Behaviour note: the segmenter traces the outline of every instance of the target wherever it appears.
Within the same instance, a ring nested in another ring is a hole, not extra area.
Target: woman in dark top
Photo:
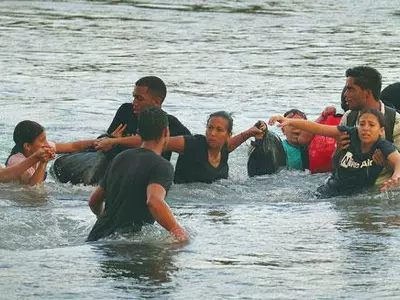
[[[385,182],[380,191],[384,191],[400,183],[400,155],[394,145],[388,141],[381,138],[385,131],[384,124],[384,118],[381,112],[375,109],[367,108],[360,112],[358,127],[324,125],[304,120],[296,119],[289,119],[279,116],[270,117],[269,125],[278,122],[283,126],[292,126],[315,134],[327,136],[338,136],[342,132],[347,132],[350,136],[350,146],[344,150],[340,157],[339,162],[334,171],[323,186],[319,187],[317,191],[323,196],[333,196],[357,192],[365,188],[373,185],[384,167],[375,164],[372,157],[378,148],[382,153],[394,170],[391,179]]]
[[[219,179],[223,179],[228,178],[229,167],[228,166],[228,159],[229,153],[236,149],[242,143],[252,136],[262,134],[266,127],[265,123],[260,123],[260,128],[253,126],[247,130],[233,137],[232,134],[233,120],[229,113],[221,110],[210,115],[207,122],[206,134],[202,135],[170,137],[169,141],[165,149],[176,152],[180,154],[176,165],[175,172],[174,182],[177,183],[203,182],[210,183]]]

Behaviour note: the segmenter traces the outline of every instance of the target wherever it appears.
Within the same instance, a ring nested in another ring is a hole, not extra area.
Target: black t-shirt
[[[159,184],[168,192],[173,180],[173,168],[170,162],[160,156],[149,150],[141,148],[127,150],[117,155],[112,162],[106,172],[103,178],[100,182],[100,186],[104,188],[105,192],[105,212],[98,219],[89,235],[88,240],[93,241],[109,235],[119,229],[132,227],[132,225],[140,226],[146,223],[153,223],[154,220],[147,206],[147,186],[154,183]]]
[[[175,172],[174,182],[177,183],[203,182],[210,183],[219,179],[224,179],[228,178],[229,167],[228,166],[228,158],[229,154],[226,144],[221,151],[221,158],[219,166],[215,167],[210,164],[208,158],[208,147],[205,136],[201,135],[196,135],[192,136],[185,136],[185,146],[184,153],[179,155],[176,165]]]
[[[379,139],[373,146],[370,151],[363,153],[361,149],[361,142],[358,133],[357,127],[351,127],[340,125],[338,127],[339,131],[348,133],[350,137],[350,144],[348,149],[341,155],[338,165],[327,184],[333,194],[338,194],[352,192],[359,190],[366,187],[374,185],[376,180],[382,171],[383,167],[377,165],[373,162],[372,157],[377,149],[381,150],[385,158],[387,157],[396,150],[395,146],[387,140]]]
[[[138,131],[138,116],[133,113],[133,103],[124,103],[118,109],[114,118],[107,131],[108,134],[110,134],[121,124],[126,124],[127,128],[123,131],[123,136],[137,135]],[[170,132],[170,136],[191,135],[190,131],[174,116],[168,114],[169,128]],[[161,154],[165,159],[170,160],[171,156],[171,151],[166,151]],[[127,149],[120,146],[121,150]]]

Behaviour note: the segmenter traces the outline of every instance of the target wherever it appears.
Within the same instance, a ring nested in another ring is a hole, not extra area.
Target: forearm
[[[394,169],[392,177],[399,177],[400,175],[400,154],[396,151],[397,152],[392,153],[388,156],[388,160],[390,165]]]
[[[95,140],[80,140],[82,141],[78,141],[69,143],[57,143],[56,145],[56,149],[57,153],[63,153],[76,152],[81,151],[92,146]]]
[[[175,218],[167,203],[163,200],[155,196],[150,196],[150,197],[147,202],[149,210],[155,220],[164,228],[168,231],[171,232],[181,227]]]
[[[248,130],[241,132],[242,133],[236,135],[229,139],[228,144],[228,151],[231,152],[233,151],[244,142],[249,138],[252,136],[249,130]]]
[[[18,180],[25,171],[33,165],[38,162],[39,159],[36,156],[32,155],[27,158],[21,162],[15,165],[8,167],[0,169],[0,181],[3,182],[7,182],[15,180]]]
[[[140,136],[139,135],[135,135],[133,136],[123,137],[115,138],[111,138],[110,140],[110,144],[113,145],[117,145],[115,144],[127,146],[133,148],[137,148],[141,146],[142,141]]]
[[[42,182],[43,182],[47,165],[47,162],[40,162],[34,174],[29,178],[23,179],[22,182],[26,184],[33,185],[39,184]]]
[[[337,136],[341,133],[336,126],[335,126],[320,124],[311,121],[300,119],[288,119],[288,124],[297,128],[317,135],[328,136],[336,137]]]

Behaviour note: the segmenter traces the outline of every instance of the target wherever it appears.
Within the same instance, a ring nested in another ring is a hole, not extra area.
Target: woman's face
[[[383,136],[384,132],[384,127],[381,127],[381,126],[378,119],[375,115],[369,113],[365,113],[359,118],[358,132],[360,139],[363,143],[370,144],[372,144],[376,142],[380,136]]]
[[[206,132],[206,136],[207,144],[208,144],[210,148],[222,148],[222,147],[228,140],[231,136],[231,134],[228,130],[229,122],[225,118],[219,117],[215,116],[217,117],[211,117],[208,122]]]
[[[37,136],[31,144],[27,143],[24,144],[24,147],[28,155],[30,155],[34,153],[41,147],[47,144],[48,144],[46,133],[44,130],[39,136]]]

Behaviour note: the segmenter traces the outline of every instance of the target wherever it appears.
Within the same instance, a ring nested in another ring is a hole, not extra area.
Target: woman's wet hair
[[[209,115],[209,116],[207,120],[207,124],[208,124],[211,118],[216,117],[220,117],[226,120],[227,120],[228,124],[228,128],[227,129],[228,133],[232,133],[233,126],[233,122],[232,113],[229,113],[225,111],[218,111]]]
[[[140,136],[143,141],[155,140],[159,140],[163,134],[163,130],[169,126],[168,118],[166,113],[162,109],[155,107],[149,107],[144,110],[139,114],[138,123],[138,132]]]
[[[15,154],[24,152],[24,143],[32,144],[37,137],[42,134],[46,130],[43,126],[36,122],[28,120],[24,120],[17,124],[14,130],[13,137],[15,144],[9,156],[6,161],[7,166],[8,161],[11,156]]]
[[[380,127],[385,127],[385,122],[384,115],[378,110],[373,108],[367,107],[369,108],[365,108],[360,111],[360,116],[359,114],[358,120],[360,120],[361,116],[368,113],[368,114],[372,114],[372,115],[376,116],[377,119],[380,125]]]

